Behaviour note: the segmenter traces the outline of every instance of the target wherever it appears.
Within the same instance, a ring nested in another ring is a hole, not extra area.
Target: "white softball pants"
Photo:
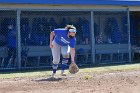
[[[53,64],[58,64],[60,61],[60,56],[62,53],[63,58],[67,58],[65,59],[69,58],[70,50],[70,46],[69,45],[65,46],[62,46],[58,45],[53,39],[52,46],[53,44],[53,48],[50,50],[52,50],[53,60]]]

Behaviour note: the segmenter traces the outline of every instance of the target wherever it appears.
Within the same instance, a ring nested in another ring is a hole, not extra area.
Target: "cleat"
[[[65,76],[67,75],[63,73],[62,75],[61,73],[61,76]]]

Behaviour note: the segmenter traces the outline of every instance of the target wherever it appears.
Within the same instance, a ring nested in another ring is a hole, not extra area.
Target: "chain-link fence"
[[[17,66],[16,57],[16,39],[17,41],[16,34],[17,33],[16,26],[16,11],[1,11],[0,14],[0,57],[1,67],[4,68],[16,67]]]
[[[24,45],[24,48],[27,47],[25,50],[28,54],[28,58],[26,59],[27,58],[23,55],[23,59],[24,57],[26,60],[27,61],[23,60],[26,62],[22,62],[23,66],[28,67],[48,66],[51,66],[52,59],[50,47],[49,49],[49,42],[50,32],[57,28],[66,28],[64,27],[68,24],[73,25],[77,28],[76,38],[77,40],[76,53],[76,60],[77,64],[86,64],[92,61],[88,59],[90,58],[87,53],[88,53],[92,52],[85,46],[90,46],[91,42],[90,44],[90,12],[70,11],[22,11],[21,14],[21,42],[23,47]],[[23,54],[25,53],[21,53]],[[84,46],[86,47],[83,47]]]
[[[21,45],[19,49],[21,48],[21,67],[44,67],[51,66],[52,60],[52,56],[51,51],[49,47],[50,37],[50,32],[57,28],[64,28],[68,24],[73,25],[77,28],[76,39],[76,54],[75,61],[79,64],[91,64],[95,63],[93,61],[98,64],[100,63],[117,62],[128,61],[128,41],[129,37],[127,23],[127,13],[126,11],[122,12],[114,11],[113,12],[107,11],[97,11],[93,12],[93,21],[91,15],[91,11],[21,11],[20,18],[20,31],[21,39],[16,38],[17,36],[16,32],[17,34],[16,26],[17,28],[16,19],[17,21],[16,11],[1,11],[0,14],[0,22],[1,26],[0,41],[1,49],[0,47],[1,55],[0,53],[1,63],[1,68],[17,68],[17,64],[16,59],[18,58],[16,54],[17,40],[19,41],[20,40]],[[90,33],[92,32],[92,28],[93,28],[94,34]],[[95,52],[95,61],[94,58],[94,50]],[[94,26],[92,26],[92,22],[94,22]],[[94,40],[95,41],[95,45],[93,45]]]
[[[94,25],[95,31],[94,29],[95,41],[96,58],[96,62],[104,64],[113,62],[113,63],[117,62],[121,63],[124,62],[128,62],[129,60],[129,37],[128,26],[127,17],[127,13],[126,11],[122,12],[116,11],[96,11],[98,12],[94,12]]]

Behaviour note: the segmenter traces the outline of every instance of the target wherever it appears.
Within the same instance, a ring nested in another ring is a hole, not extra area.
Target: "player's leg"
[[[53,71],[52,76],[53,78],[56,73],[58,66],[58,64],[60,60],[60,50],[61,46],[59,45],[54,41],[53,42],[53,48],[50,50],[52,50],[53,60],[52,65]]]
[[[64,71],[65,70],[69,59],[70,47],[68,46],[63,46],[61,49],[62,55],[63,57],[62,62],[62,66],[61,75],[64,76],[65,76]]]

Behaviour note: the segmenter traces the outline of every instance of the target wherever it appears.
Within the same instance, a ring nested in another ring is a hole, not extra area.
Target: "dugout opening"
[[[130,34],[132,49],[132,59],[134,62],[138,62],[140,59],[140,12],[138,11],[132,11],[134,12],[130,12],[130,32],[131,36]]]

